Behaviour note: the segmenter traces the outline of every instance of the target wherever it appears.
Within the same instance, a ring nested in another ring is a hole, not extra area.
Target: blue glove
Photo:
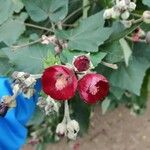
[[[25,126],[27,122],[31,117],[34,111],[37,99],[38,99],[38,93],[40,90],[41,86],[40,81],[37,81],[37,83],[35,87],[36,91],[36,92],[33,97],[29,98],[31,99],[26,99],[22,94],[18,95],[16,101],[17,101],[17,105],[16,108],[9,109],[5,117],[1,117],[0,115],[0,150],[19,150],[21,147],[25,142],[27,134],[27,130],[25,127]],[[11,83],[9,79],[4,77],[0,77],[0,99],[5,95],[12,95]]]

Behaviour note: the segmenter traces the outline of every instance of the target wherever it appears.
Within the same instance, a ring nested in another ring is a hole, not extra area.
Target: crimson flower
[[[88,57],[84,55],[80,55],[82,56],[79,56],[76,58],[75,59],[73,63],[73,64],[77,70],[77,71],[82,72],[88,70],[90,67],[90,61]]]
[[[52,66],[46,69],[45,70],[42,77],[42,87],[44,92],[48,95],[52,97],[53,99],[58,100],[66,100],[70,99],[74,96],[77,86],[77,82],[78,82],[76,77],[73,71],[73,70],[70,69],[62,65],[54,65],[56,66]]]
[[[103,75],[94,73],[89,73],[91,74],[86,74],[84,77],[79,80],[78,85],[78,89],[80,97],[87,103],[92,104],[96,103],[96,102],[104,99],[104,97],[106,97],[108,93],[109,89],[109,85],[108,81]]]

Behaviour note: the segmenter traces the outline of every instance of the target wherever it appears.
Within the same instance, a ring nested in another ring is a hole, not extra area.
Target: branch
[[[142,17],[136,20],[132,20],[132,23],[135,24],[139,23],[143,21],[143,18]]]
[[[25,26],[31,27],[44,30],[52,32],[55,32],[53,30],[48,28],[36,25],[28,23],[24,23]]]
[[[83,0],[83,8],[86,8],[84,9],[83,10],[83,19],[86,18],[87,18],[88,14],[89,6],[87,7],[85,6],[89,5],[89,0]]]
[[[104,66],[117,70],[115,69],[119,69],[118,68],[117,64],[113,64],[102,61],[101,60],[101,64],[103,64]]]
[[[39,38],[39,39],[32,42],[30,42],[25,44],[13,46],[9,47],[14,50],[12,51],[16,51],[15,50],[23,48],[28,46],[31,45],[35,44],[41,41],[41,38]]]
[[[83,9],[91,5],[89,3],[87,6],[86,4],[83,8],[83,6],[77,9],[65,18],[62,22],[62,24],[68,20],[77,13]]]

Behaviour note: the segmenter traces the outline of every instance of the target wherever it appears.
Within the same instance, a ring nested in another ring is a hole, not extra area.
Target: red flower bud
[[[107,79],[103,76],[99,74],[93,73],[91,73],[84,76],[84,77],[79,80],[78,85],[78,89],[80,97],[87,103],[92,104],[93,104],[100,100],[104,100],[102,99],[107,96],[109,89],[109,84]]]
[[[77,70],[77,71],[81,72],[86,71],[90,68],[90,62],[89,58],[85,55],[80,55],[82,56],[79,56],[76,58],[75,59],[73,63],[73,64]]]
[[[64,66],[60,65],[56,65],[48,68],[44,71],[42,78],[42,87],[44,92],[48,95],[52,97],[53,99],[58,100],[66,100],[70,99],[74,96],[77,86],[77,79],[73,71],[70,69]]]

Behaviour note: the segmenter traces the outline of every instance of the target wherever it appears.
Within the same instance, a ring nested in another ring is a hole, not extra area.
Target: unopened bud
[[[121,22],[124,26],[126,28],[130,28],[132,25],[132,21],[131,20],[127,21],[129,20],[122,20]]]
[[[115,19],[119,18],[120,14],[121,14],[120,11],[117,7],[113,7],[112,10],[112,18]]]
[[[49,95],[46,99],[46,103],[45,110],[46,115],[48,115],[55,112],[58,113],[59,111],[59,107],[57,101],[56,103],[54,99],[52,99]]]
[[[104,12],[103,17],[105,19],[111,19],[112,17],[113,9],[111,7],[110,9],[106,9]]]
[[[129,5],[128,9],[130,10],[128,11],[134,11],[136,8],[136,4],[134,2],[130,2]]]
[[[24,83],[27,87],[31,86],[36,83],[36,80],[34,78],[30,77],[27,77],[29,78],[25,79]]]
[[[47,103],[45,99],[46,98],[40,97],[39,98],[37,104],[40,108],[44,108],[45,107]]]
[[[55,49],[56,54],[62,53],[60,52],[62,51],[61,48],[59,46],[55,46],[54,51]]]
[[[121,0],[120,2],[120,0],[116,2],[116,7],[121,10],[124,11],[122,10],[127,10],[127,5],[125,0]]]
[[[127,20],[128,19],[130,15],[129,11],[126,11],[121,14],[121,18],[124,20]]]
[[[82,71],[87,71],[89,68],[90,70],[90,68],[92,65],[90,59],[91,58],[87,55],[82,55],[78,56],[74,56],[73,61],[73,66],[74,64],[75,71],[84,72]]]
[[[67,124],[67,137],[71,140],[76,140],[77,135],[80,129],[79,124],[76,120],[70,120]]]
[[[143,16],[143,21],[148,24],[150,24],[150,11],[144,11]]]
[[[62,122],[63,123],[59,123],[56,128],[56,134],[59,136],[65,136],[67,131],[67,129],[66,124]]]
[[[28,100],[29,99],[34,95],[35,91],[33,88],[28,88],[26,92],[24,92],[24,98],[25,96]]]

